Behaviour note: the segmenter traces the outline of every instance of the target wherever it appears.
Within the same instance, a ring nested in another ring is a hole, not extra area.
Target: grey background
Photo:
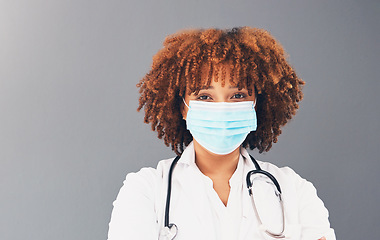
[[[278,142],[269,153],[261,155],[253,153],[257,158],[283,166],[289,165],[303,177],[313,182],[330,212],[330,221],[339,239],[376,239],[380,235],[379,186],[379,90],[379,1],[273,1],[183,0],[161,1],[80,1],[0,0],[0,240],[38,239],[42,240],[59,239],[81,240],[106,239],[112,206],[126,173],[139,170],[142,166],[156,166],[158,160],[175,156],[142,121],[143,114],[136,112],[138,93],[135,85],[150,67],[152,57],[160,47],[165,36],[183,28],[196,27],[216,27],[253,26],[267,29],[280,41],[289,54],[289,60],[306,83],[304,90],[305,96],[298,114],[285,128]]]

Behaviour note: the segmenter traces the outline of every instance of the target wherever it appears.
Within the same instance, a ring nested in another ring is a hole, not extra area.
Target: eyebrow
[[[200,90],[214,89],[214,87],[212,86],[208,86],[210,87],[202,87]],[[238,89],[238,87],[230,86],[229,89]]]

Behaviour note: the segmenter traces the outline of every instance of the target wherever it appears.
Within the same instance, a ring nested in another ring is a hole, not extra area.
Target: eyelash
[[[197,95],[197,100],[207,100],[212,99],[210,96],[203,94],[198,96]],[[204,97],[208,97],[210,99],[201,99]]]
[[[246,98],[246,94],[239,92],[237,93],[235,93],[232,98],[233,99],[241,99]],[[197,96],[197,100],[208,100],[212,99],[209,95],[203,94]],[[236,95],[240,95],[240,97],[235,97]],[[208,99],[204,99],[205,96]]]
[[[235,99],[241,99],[246,97],[246,94],[239,92],[237,94],[236,92],[233,96],[235,97],[237,95],[241,95],[241,97]]]

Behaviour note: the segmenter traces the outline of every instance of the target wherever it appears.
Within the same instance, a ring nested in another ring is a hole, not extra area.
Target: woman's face
[[[248,94],[248,89],[244,89],[238,90],[238,88],[234,86],[226,79],[225,85],[222,87],[221,81],[215,82],[214,76],[209,88],[201,89],[197,95],[193,94],[186,94],[184,100],[189,107],[189,101],[192,100],[200,101],[215,102],[232,102],[251,101],[255,101],[255,94],[253,90],[251,95]],[[181,111],[184,119],[186,120],[186,116],[187,114],[188,108],[183,105]]]

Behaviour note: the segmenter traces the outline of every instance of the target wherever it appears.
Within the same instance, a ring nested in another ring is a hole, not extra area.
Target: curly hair
[[[213,75],[216,82],[220,80],[223,87],[226,79],[240,90],[244,88],[248,89],[250,96],[255,90],[257,101],[256,107],[257,117],[257,130],[250,132],[243,143],[243,147],[256,148],[261,152],[269,151],[273,143],[277,142],[278,137],[281,133],[280,127],[286,124],[295,114],[303,95],[301,90],[304,83],[297,75],[286,59],[286,54],[280,44],[265,30],[248,27],[240,27],[229,29],[196,29],[184,30],[171,35],[167,36],[163,44],[163,48],[153,57],[153,62],[150,70],[140,81],[137,85],[140,94],[138,112],[144,107],[145,113],[144,122],[151,125],[153,131],[157,131],[159,138],[164,140],[166,146],[171,145],[172,150],[177,154],[181,154],[185,148],[193,139],[191,133],[187,130],[185,121],[182,117],[181,110],[182,98],[187,93],[198,93],[202,88],[210,86]],[[226,77],[226,66],[230,69],[230,74]],[[207,73],[201,72],[206,66]]]

